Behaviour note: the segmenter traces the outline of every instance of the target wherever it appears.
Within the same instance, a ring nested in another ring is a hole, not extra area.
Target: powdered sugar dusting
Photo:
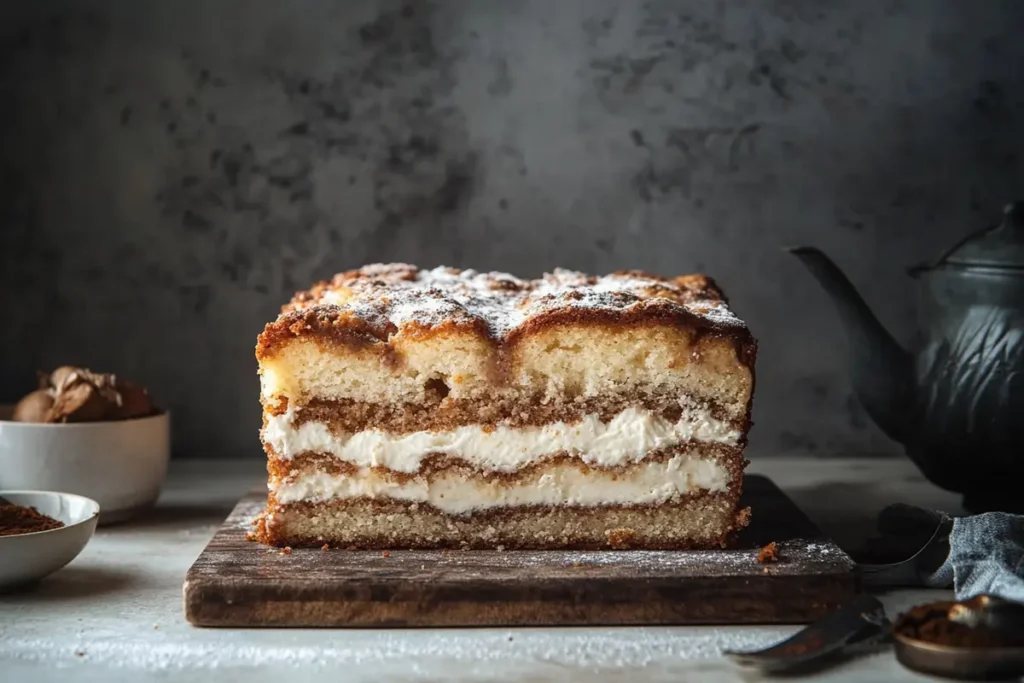
[[[714,326],[743,327],[743,322],[732,313],[713,284],[703,276],[686,276],[671,281],[632,270],[598,277],[559,268],[537,280],[524,280],[505,273],[464,270],[442,267],[424,271],[406,264],[374,264],[338,276],[296,297],[284,310],[298,310],[320,305],[333,305],[378,329],[394,333],[409,325],[432,327],[447,323],[484,325],[492,336],[501,339],[532,318],[554,310],[597,310],[627,312],[638,307],[654,305],[685,311]]]

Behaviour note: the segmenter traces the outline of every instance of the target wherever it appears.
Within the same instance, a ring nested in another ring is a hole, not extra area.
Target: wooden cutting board
[[[294,549],[289,555],[245,539],[253,518],[264,507],[265,493],[254,493],[242,499],[189,571],[184,586],[185,616],[193,625],[217,627],[337,627],[797,623],[814,620],[857,594],[859,586],[852,560],[821,533],[772,482],[761,476],[746,476],[743,504],[753,507],[752,522],[729,549],[700,551],[365,551]],[[756,562],[757,549],[771,541],[778,543],[780,562],[764,565]]]

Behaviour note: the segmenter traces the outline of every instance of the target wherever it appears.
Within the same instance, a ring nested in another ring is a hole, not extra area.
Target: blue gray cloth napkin
[[[987,594],[1024,603],[1024,515],[993,512],[954,519],[949,539],[950,551],[944,563],[933,573],[925,578],[925,584],[931,587],[953,587],[957,600],[966,600],[981,594]]]

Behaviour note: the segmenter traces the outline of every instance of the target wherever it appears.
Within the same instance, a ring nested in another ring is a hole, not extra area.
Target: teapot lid
[[[999,268],[1024,269],[1024,201],[1016,201],[1005,206],[1002,223],[996,226],[987,227],[966,237],[946,252],[935,265],[949,265]]]

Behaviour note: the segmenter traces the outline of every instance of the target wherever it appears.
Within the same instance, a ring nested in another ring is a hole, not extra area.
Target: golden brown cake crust
[[[740,363],[752,370],[756,353],[756,342],[742,321],[733,316],[720,289],[705,275],[688,275],[670,279],[637,271],[621,271],[601,278],[559,269],[538,280],[523,280],[507,274],[444,269],[424,270],[405,264],[371,265],[339,275],[295,296],[275,321],[267,325],[258,340],[256,354],[259,360],[272,357],[279,345],[295,337],[308,337],[323,343],[379,352],[383,361],[401,363],[388,342],[399,332],[404,338],[424,339],[459,331],[488,341],[500,351],[511,351],[522,339],[558,325],[595,326],[610,328],[625,326],[666,325],[688,330],[697,343],[700,338],[728,339],[734,346]]]

